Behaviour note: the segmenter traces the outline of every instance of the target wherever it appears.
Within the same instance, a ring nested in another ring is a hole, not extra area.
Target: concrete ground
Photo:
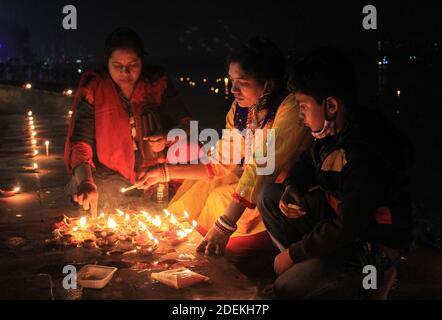
[[[64,215],[78,216],[86,214],[73,207],[66,197],[63,190],[68,178],[64,169],[62,154],[68,119],[67,108],[49,109],[42,93],[41,100],[35,99],[33,110],[40,155],[32,157],[26,110],[31,106],[24,106],[20,109],[13,109],[0,106],[0,189],[11,189],[18,185],[22,188],[16,196],[0,198],[0,299],[258,299],[270,297],[267,290],[273,279],[271,259],[254,259],[246,263],[234,265],[223,258],[208,258],[196,255],[194,249],[201,237],[195,234],[190,242],[167,254],[157,254],[150,258],[109,256],[99,250],[78,248],[64,249],[47,247],[45,240],[50,239],[54,223],[60,221]],[[408,260],[401,263],[398,269],[398,283],[390,295],[390,299],[442,299],[442,252],[430,248],[417,246]],[[68,292],[62,288],[62,268],[68,264],[78,266],[95,263],[118,267],[117,272],[108,286],[101,290],[86,289]],[[150,279],[150,272],[155,271],[154,260],[164,267],[183,265],[210,278],[209,282],[182,290],[171,289]],[[204,115],[203,126],[219,128],[223,125],[224,116],[228,109],[224,97],[214,96],[198,97],[190,92],[186,98],[193,103],[188,107],[193,113]],[[181,253],[195,254],[195,260],[178,261]],[[45,155],[44,140],[50,140],[49,156]],[[30,167],[36,162],[40,168],[35,172],[24,168]],[[210,107],[212,112],[202,112],[198,106]],[[172,248],[164,248],[164,252]]]

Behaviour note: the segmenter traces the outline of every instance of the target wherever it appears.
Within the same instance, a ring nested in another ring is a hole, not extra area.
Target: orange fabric
[[[96,168],[93,162],[93,152],[92,148],[88,143],[79,141],[72,144],[71,148],[72,152],[71,155],[71,167],[74,169],[78,166],[83,163],[89,164],[92,168]]]
[[[225,249],[225,253],[232,255],[236,257],[247,257],[265,253],[265,252],[274,251],[275,247],[267,231],[256,233],[256,234],[247,236],[231,237],[227,244]],[[196,230],[203,236],[205,236],[207,232],[202,226],[198,226]]]
[[[132,138],[130,132],[129,116],[122,103],[115,86],[116,86],[108,74],[104,74],[86,73],[82,78],[77,95],[74,100],[73,113],[70,123],[69,132],[65,149],[65,160],[68,168],[72,169],[72,152],[69,140],[73,133],[74,121],[76,109],[81,97],[85,97],[94,108],[95,120],[95,133],[97,154],[99,162],[103,164],[110,169],[118,172],[124,177],[135,184],[135,163]],[[166,87],[166,77],[164,76],[152,83],[141,81],[137,84],[131,99],[132,112],[134,116],[136,127],[141,129],[141,115],[144,106],[155,107],[160,106],[162,96]],[[84,85],[85,80],[93,78],[88,84]],[[141,130],[137,130],[137,135],[139,135]],[[136,137],[140,142],[140,136]]]
[[[380,207],[382,208],[378,208],[375,212],[375,219],[377,224],[388,224],[388,225],[392,224],[392,214],[389,208],[387,207]],[[325,193],[327,201],[332,208],[336,214],[339,214],[338,205],[339,207],[340,201],[328,193]]]

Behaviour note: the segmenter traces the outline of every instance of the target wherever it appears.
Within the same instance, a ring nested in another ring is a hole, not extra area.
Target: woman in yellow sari
[[[231,91],[235,99],[226,118],[226,129],[233,130],[233,136],[240,137],[241,144],[234,144],[228,134],[219,140],[208,164],[167,165],[146,170],[139,175],[139,182],[147,186],[161,181],[173,179],[186,179],[171,201],[168,209],[172,212],[189,212],[190,216],[198,221],[200,232],[206,236],[197,249],[208,254],[221,254],[225,250],[236,256],[248,256],[269,248],[272,244],[256,206],[256,197],[265,184],[283,180],[290,164],[310,144],[310,136],[298,118],[299,108],[295,102],[295,97],[287,92],[284,79],[285,61],[283,54],[272,42],[261,38],[254,38],[232,52],[228,60],[229,76],[232,83]],[[263,157],[272,163],[273,170],[264,173],[262,161]],[[242,160],[240,164],[233,160],[236,151],[240,155]],[[256,139],[259,130],[263,134],[261,142]]]

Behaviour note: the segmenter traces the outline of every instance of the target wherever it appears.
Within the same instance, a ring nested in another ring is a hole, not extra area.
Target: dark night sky
[[[203,55],[207,53],[219,53],[223,56],[227,45],[233,45],[237,39],[243,40],[252,35],[263,35],[275,40],[284,50],[293,49],[303,51],[316,46],[328,45],[362,50],[375,47],[377,39],[398,41],[411,40],[440,40],[442,32],[442,6],[431,2],[431,6],[420,1],[383,1],[378,3],[374,1],[279,1],[193,1],[121,1],[51,0],[47,1],[25,0],[0,0],[0,26],[4,28],[14,22],[29,27],[32,47],[37,51],[54,43],[61,44],[68,48],[81,47],[95,54],[99,53],[106,34],[117,26],[129,26],[135,28],[142,36],[149,51],[155,56]],[[379,18],[377,31],[364,31],[361,25],[362,17],[362,7],[366,4],[373,4],[377,6]],[[62,7],[70,3],[78,7],[78,31],[66,31],[62,29]]]

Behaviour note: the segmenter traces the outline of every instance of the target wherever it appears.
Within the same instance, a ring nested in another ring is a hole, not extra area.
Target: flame
[[[125,219],[125,221],[130,221],[130,217],[129,214],[126,214]]]
[[[172,213],[171,216],[171,220],[172,224],[176,224],[178,222],[174,215]]]
[[[195,228],[197,228],[198,224],[197,221],[193,220],[192,222],[192,226]]]
[[[148,230],[146,231],[149,238],[153,241],[155,240],[155,238],[152,233]]]
[[[189,219],[190,216],[188,212],[186,211],[184,211],[184,215],[185,219]]]
[[[179,230],[177,233],[177,237],[181,239],[186,237],[187,235],[183,230]]]
[[[155,237],[154,242],[157,246],[159,244],[159,240],[156,238]]]
[[[141,210],[140,212],[145,216],[148,221],[152,221],[152,216],[148,213],[145,211]]]
[[[28,115],[30,118],[33,114],[33,112],[31,111],[30,112],[29,110]]]
[[[122,217],[126,214],[124,212],[119,209],[116,209],[116,210],[120,217]]]
[[[45,141],[45,145],[48,146],[49,146],[50,142],[49,141]]]
[[[108,227],[112,229],[115,229],[117,226],[117,222],[116,224],[115,220],[110,217],[108,219]]]
[[[160,227],[162,224],[162,222],[159,216],[154,216],[156,217],[152,220],[152,224],[156,227]]]
[[[78,227],[73,227],[72,230],[73,231],[75,232],[78,231]]]
[[[34,169],[38,169],[38,164],[37,163],[33,163],[33,167]]]
[[[30,130],[35,130],[35,126],[33,125],[32,124],[30,128],[32,129]]]
[[[20,187],[15,187],[13,190],[14,193],[16,193],[20,191]]]
[[[172,214],[166,209],[163,210],[166,216],[167,217],[168,217]]]
[[[138,224],[141,230],[143,231],[147,230],[147,229],[146,225],[142,222],[139,221]]]
[[[100,213],[100,217],[103,218],[104,218],[105,214],[104,213]]]
[[[80,217],[79,224],[81,228],[84,228],[85,227],[87,223],[87,219],[86,217],[82,217],[81,219]]]
[[[39,154],[38,150],[34,150],[33,155],[35,156]]]

